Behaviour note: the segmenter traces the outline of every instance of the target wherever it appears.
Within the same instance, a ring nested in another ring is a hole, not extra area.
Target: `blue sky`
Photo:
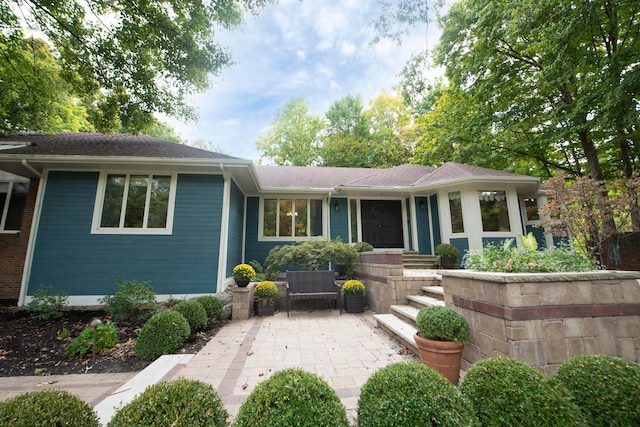
[[[247,16],[242,26],[229,33],[221,33],[218,40],[232,52],[235,63],[214,78],[211,90],[190,98],[190,103],[198,109],[199,121],[190,123],[182,123],[172,119],[166,120],[185,139],[190,141],[203,140],[227,154],[257,161],[261,154],[255,147],[256,138],[266,134],[277,113],[290,99],[301,97],[308,101],[311,114],[322,116],[334,101],[348,95],[361,95],[366,105],[382,91],[392,92],[404,63],[413,53],[435,45],[439,35],[435,23],[420,26],[399,46],[392,42],[372,43],[375,33],[371,23],[381,13],[376,0],[281,0],[276,4],[268,5],[258,17]]]

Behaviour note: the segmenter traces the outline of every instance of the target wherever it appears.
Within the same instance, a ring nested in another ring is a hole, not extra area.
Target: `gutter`
[[[35,175],[40,179],[42,179],[43,175],[32,166],[30,165],[26,159],[22,159],[21,164],[28,170]]]

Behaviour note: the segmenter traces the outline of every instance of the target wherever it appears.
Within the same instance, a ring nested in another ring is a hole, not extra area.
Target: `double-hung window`
[[[323,235],[323,216],[322,211],[323,202],[319,199],[265,198],[262,204],[262,237],[267,238],[306,238]]]
[[[11,181],[7,182],[0,182],[0,232],[14,233],[19,231],[21,226],[27,195],[29,188],[29,182],[22,182]]]
[[[176,181],[176,175],[152,174],[102,173],[99,183],[93,222],[93,232],[97,233],[132,234],[171,234],[172,228]]]

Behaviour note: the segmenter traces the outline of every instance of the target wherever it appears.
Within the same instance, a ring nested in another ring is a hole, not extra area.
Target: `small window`
[[[461,196],[460,192],[452,192],[448,194],[451,220],[452,233],[463,233],[464,229],[463,216],[462,211]]]
[[[25,207],[27,195],[29,188],[29,182],[0,182],[0,232],[16,232],[20,230]]]
[[[322,200],[308,199],[281,199],[263,199],[262,233],[262,237],[301,238],[319,236],[323,235],[323,227]]]
[[[175,176],[167,175],[117,174],[103,174],[101,178],[97,202],[98,220],[94,220],[94,231],[104,233],[135,233],[140,232],[144,234],[167,234],[172,232],[173,204],[175,189]]]
[[[537,221],[540,219],[539,214],[537,202],[538,201],[534,198],[527,198],[525,199],[524,200],[525,204],[526,216],[527,221]]]
[[[479,196],[481,212],[483,227],[483,231],[488,232],[510,232],[510,227],[509,216],[505,191],[478,191]]]

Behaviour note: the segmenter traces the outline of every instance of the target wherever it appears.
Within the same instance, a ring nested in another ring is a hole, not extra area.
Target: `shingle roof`
[[[373,186],[390,187],[407,187],[412,186],[426,175],[432,173],[435,169],[434,167],[411,164],[403,164],[390,169],[374,170],[366,176],[343,184],[344,187],[369,187]]]
[[[12,154],[38,156],[71,156],[104,157],[160,158],[187,159],[239,159],[234,157],[212,152],[143,135],[86,133],[61,133],[53,134],[31,133],[16,134],[0,136],[0,146],[4,142],[21,142],[30,143],[30,145],[13,148],[3,147],[0,154]]]
[[[491,169],[468,165],[455,162],[448,162],[443,165],[434,169],[430,174],[423,176],[420,180],[416,182],[416,185],[429,185],[451,181],[484,177],[507,178],[516,178],[520,179],[525,178],[536,180],[533,178],[522,175]]]
[[[352,168],[326,167],[275,166],[263,165],[255,165],[256,174],[261,187],[267,189],[333,189],[346,182],[358,179],[371,174],[374,169]]]

